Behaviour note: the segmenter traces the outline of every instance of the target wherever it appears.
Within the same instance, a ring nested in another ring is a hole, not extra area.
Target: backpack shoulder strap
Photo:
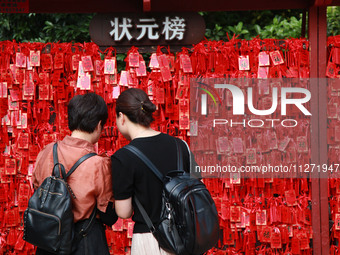
[[[74,238],[76,238],[72,241],[76,242],[81,239],[81,238],[86,236],[90,231],[95,222],[95,218],[97,214],[97,206],[95,206],[90,216],[88,221],[84,223],[83,224],[80,230]],[[86,223],[88,224],[85,224]]]
[[[161,182],[163,182],[164,175],[163,177],[163,175],[150,160],[146,157],[144,153],[139,150],[139,149],[132,145],[126,145],[126,146],[122,148],[124,148],[128,150],[138,157],[141,161],[142,160],[149,169],[152,170],[152,171]]]
[[[56,178],[60,178],[60,172],[61,170],[62,178],[66,180],[66,173],[65,169],[63,165],[59,163],[57,149],[58,146],[57,141],[53,146],[53,157],[54,165],[52,173],[52,175],[58,177]]]
[[[193,157],[190,149],[189,146],[185,140],[182,140],[182,141],[186,146],[189,156],[189,169],[191,172],[192,162],[192,157]]]
[[[155,232],[155,228],[150,218],[142,205],[136,195],[134,196],[134,200],[143,218],[151,233],[154,233]]]
[[[180,143],[178,139],[175,138],[175,141],[177,149],[177,170],[184,170],[183,160],[183,156]]]
[[[53,147],[53,160],[54,162],[53,175],[59,178],[60,177],[60,173],[59,168],[59,166],[62,174],[62,178],[65,180],[74,172],[79,165],[89,158],[94,156],[98,154],[94,153],[90,153],[83,156],[75,163],[67,174],[63,165],[59,163],[58,158],[57,148],[58,146],[57,142],[56,142]]]
[[[58,157],[57,150],[58,145],[57,142],[53,145],[53,158],[54,164],[55,166],[58,162],[59,163]]]
[[[86,160],[98,154],[94,153],[90,153],[88,154],[87,154],[81,157],[73,166],[68,172],[66,175],[66,179],[67,178],[75,171],[78,166]]]

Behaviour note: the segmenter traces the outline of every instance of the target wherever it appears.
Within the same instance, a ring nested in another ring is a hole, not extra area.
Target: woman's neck
[[[150,127],[146,127],[138,125],[137,127],[133,128],[133,131],[131,133],[131,140],[136,139],[134,138],[138,138],[154,136],[160,133],[160,132],[154,130]]]
[[[94,140],[94,135],[89,133],[83,132],[78,130],[74,130],[71,135],[71,137],[82,139],[87,141],[93,144],[96,142],[94,142],[95,138]]]

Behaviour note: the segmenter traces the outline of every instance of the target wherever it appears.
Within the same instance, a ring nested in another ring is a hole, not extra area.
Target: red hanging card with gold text
[[[104,62],[105,61],[100,60],[96,60],[94,61],[95,65],[94,64],[95,71],[95,75],[97,76],[101,76],[103,74]]]
[[[279,228],[274,227],[271,234],[271,246],[272,250],[274,248],[278,248],[278,249],[282,248],[282,244],[281,235]]]
[[[158,62],[156,53],[153,53],[151,56],[150,60],[149,67],[153,69],[154,68],[159,68],[159,62]]]
[[[20,133],[18,139],[18,148],[23,149],[28,149],[29,147],[29,134],[27,133]]]
[[[35,88],[35,87],[33,79],[33,72],[31,71],[27,71],[26,80],[26,81],[23,85],[23,89],[25,97],[26,96],[34,96]]]
[[[300,242],[300,246],[301,250],[306,250],[310,248],[309,243],[310,242],[309,237],[308,237],[306,232],[302,233],[299,236]]]
[[[16,55],[16,67],[22,68],[26,68],[26,57],[23,53],[19,52],[17,52]]]
[[[139,67],[139,55],[136,51],[135,53],[130,53],[129,56],[129,66],[132,67]]]
[[[191,73],[193,72],[192,67],[191,61],[189,55],[185,54],[183,54],[180,56],[180,60],[182,67],[184,73]]]
[[[262,233],[261,238],[262,236],[262,241],[265,242],[269,243],[271,242],[271,238],[272,228],[268,226],[264,226],[263,228],[262,226]]]
[[[168,58],[167,59],[166,55],[163,54],[158,56],[158,60],[162,77],[164,82],[170,81],[172,79],[169,65]]]
[[[287,204],[289,206],[293,206],[297,205],[296,200],[296,195],[295,190],[291,189],[293,190],[289,190],[285,191],[285,195]]]
[[[83,90],[90,90],[91,88],[91,77],[87,72],[86,74],[80,77],[80,89]]]
[[[247,164],[251,165],[252,164],[256,164],[256,149],[254,148],[249,148],[247,149],[246,150],[246,160]]]
[[[308,153],[308,149],[307,138],[306,136],[301,136],[297,137],[297,151],[300,153]]]
[[[334,226],[335,230],[340,230],[340,214],[338,213],[336,213],[335,216]]]
[[[124,219],[118,218],[117,222],[112,226],[112,229],[115,231],[123,231],[123,220]]]
[[[128,78],[129,72],[127,71],[121,71],[120,79],[119,81],[119,85],[124,86],[128,86]]]
[[[8,89],[7,82],[0,82],[0,98],[7,98],[8,94]]]
[[[41,65],[43,69],[48,70],[52,69],[52,55],[50,54],[42,54],[41,57]]]
[[[46,84],[40,84],[39,87],[39,100],[49,100],[50,96],[50,85]]]
[[[105,59],[104,62],[104,74],[114,74],[116,70],[116,60],[115,58],[111,58],[109,59]]]
[[[336,72],[337,68],[335,64],[331,62],[328,62],[326,70],[326,76],[330,78],[335,78],[337,74]]]
[[[118,85],[116,86],[114,86],[112,92],[112,98],[114,99],[118,99],[118,98],[120,94],[120,86]]]
[[[239,206],[230,206],[230,221],[233,222],[241,222],[241,207]]]
[[[258,56],[259,60],[259,66],[262,67],[269,66],[270,64],[269,54],[268,54],[265,52],[260,52]]]
[[[228,138],[229,137],[219,137],[216,142],[217,144],[216,143],[217,149],[217,153],[220,154],[224,154],[230,151],[231,150],[230,145]]]
[[[175,63],[174,65],[175,61],[175,56],[171,55],[167,55],[168,60],[169,64],[170,71],[173,72],[175,71]]]
[[[156,103],[159,104],[164,104],[165,102],[165,89],[161,87],[158,87],[156,90],[156,96],[155,94],[156,98],[154,99],[156,99]]]
[[[81,57],[82,61],[82,64],[85,72],[90,72],[94,70],[93,68],[92,59],[91,61],[91,56],[83,56]]]
[[[259,210],[261,211],[257,211],[256,214],[256,225],[260,225],[262,226],[267,225],[267,215],[266,210]]]
[[[136,67],[136,73],[137,77],[139,77],[146,76],[147,74],[146,69],[146,65],[144,59],[143,61],[139,61],[139,65],[137,69]]]
[[[128,222],[127,233],[127,237],[131,239],[133,234],[134,222],[130,221],[132,222]]]
[[[179,129],[184,130],[189,130],[190,128],[189,111],[189,99],[181,99],[183,100],[179,100]]]
[[[256,77],[263,79],[269,78],[268,77],[269,71],[269,67],[261,67],[261,65],[258,69],[258,76]]]
[[[6,158],[5,161],[5,175],[16,175],[17,173],[17,166],[16,159],[12,158]]]
[[[242,138],[240,138],[234,137],[233,139],[233,143],[234,153],[238,153],[242,154],[244,151],[243,146],[243,142]]]
[[[78,54],[74,54],[73,56],[72,54],[71,62],[72,70],[75,71],[78,69],[80,59],[80,55]]]
[[[57,69],[62,69],[64,66],[64,54],[62,53],[57,53],[54,58],[54,68]]]
[[[284,63],[284,61],[280,52],[280,51],[277,50],[269,53],[272,61],[274,65],[279,65]]]
[[[40,51],[30,51],[30,66],[40,66]]]
[[[239,70],[250,70],[249,57],[249,55],[245,55],[247,56],[239,56],[238,60],[239,66]]]

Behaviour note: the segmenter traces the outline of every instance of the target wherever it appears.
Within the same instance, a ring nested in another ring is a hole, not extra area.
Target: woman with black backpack
[[[115,208],[118,216],[122,218],[128,218],[132,216],[133,221],[135,222],[132,241],[131,255],[147,255],[170,254],[159,247],[159,244],[150,231],[141,213],[137,208],[134,197],[136,196],[142,205],[154,225],[160,221],[162,198],[162,184],[152,172],[145,164],[129,151],[125,149],[120,149],[111,157],[112,165],[113,190],[115,201]],[[117,126],[122,135],[127,139],[131,141],[130,144],[141,150],[150,161],[161,171],[164,176],[170,171],[177,169],[177,153],[176,138],[181,148],[183,160],[184,168],[189,170],[190,164],[189,154],[187,146],[182,140],[154,130],[150,127],[156,107],[149,99],[148,95],[141,89],[132,88],[122,92],[117,100],[116,105]]]
[[[128,145],[119,150],[112,156],[113,186],[115,201],[115,210],[120,218],[132,218],[135,223],[132,240],[131,255],[156,255],[163,254],[196,255],[202,254],[211,248],[217,243],[219,236],[219,220],[215,204],[209,192],[203,183],[189,174],[190,167],[194,167],[196,164],[187,144],[182,140],[154,130],[149,126],[153,119],[152,113],[157,109],[143,90],[133,88],[122,92],[116,103],[117,127],[124,137],[131,141]]]

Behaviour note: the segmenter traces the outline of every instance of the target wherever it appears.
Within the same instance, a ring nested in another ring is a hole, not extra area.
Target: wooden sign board
[[[117,48],[118,52],[122,52],[132,46],[140,47],[145,49],[149,49],[153,46],[163,45],[176,46],[177,47],[199,43],[204,37],[205,31],[205,23],[203,18],[197,13],[119,13],[115,14],[98,14],[91,20],[89,30],[92,41],[102,48],[113,46]],[[146,53],[148,50],[144,50]]]

